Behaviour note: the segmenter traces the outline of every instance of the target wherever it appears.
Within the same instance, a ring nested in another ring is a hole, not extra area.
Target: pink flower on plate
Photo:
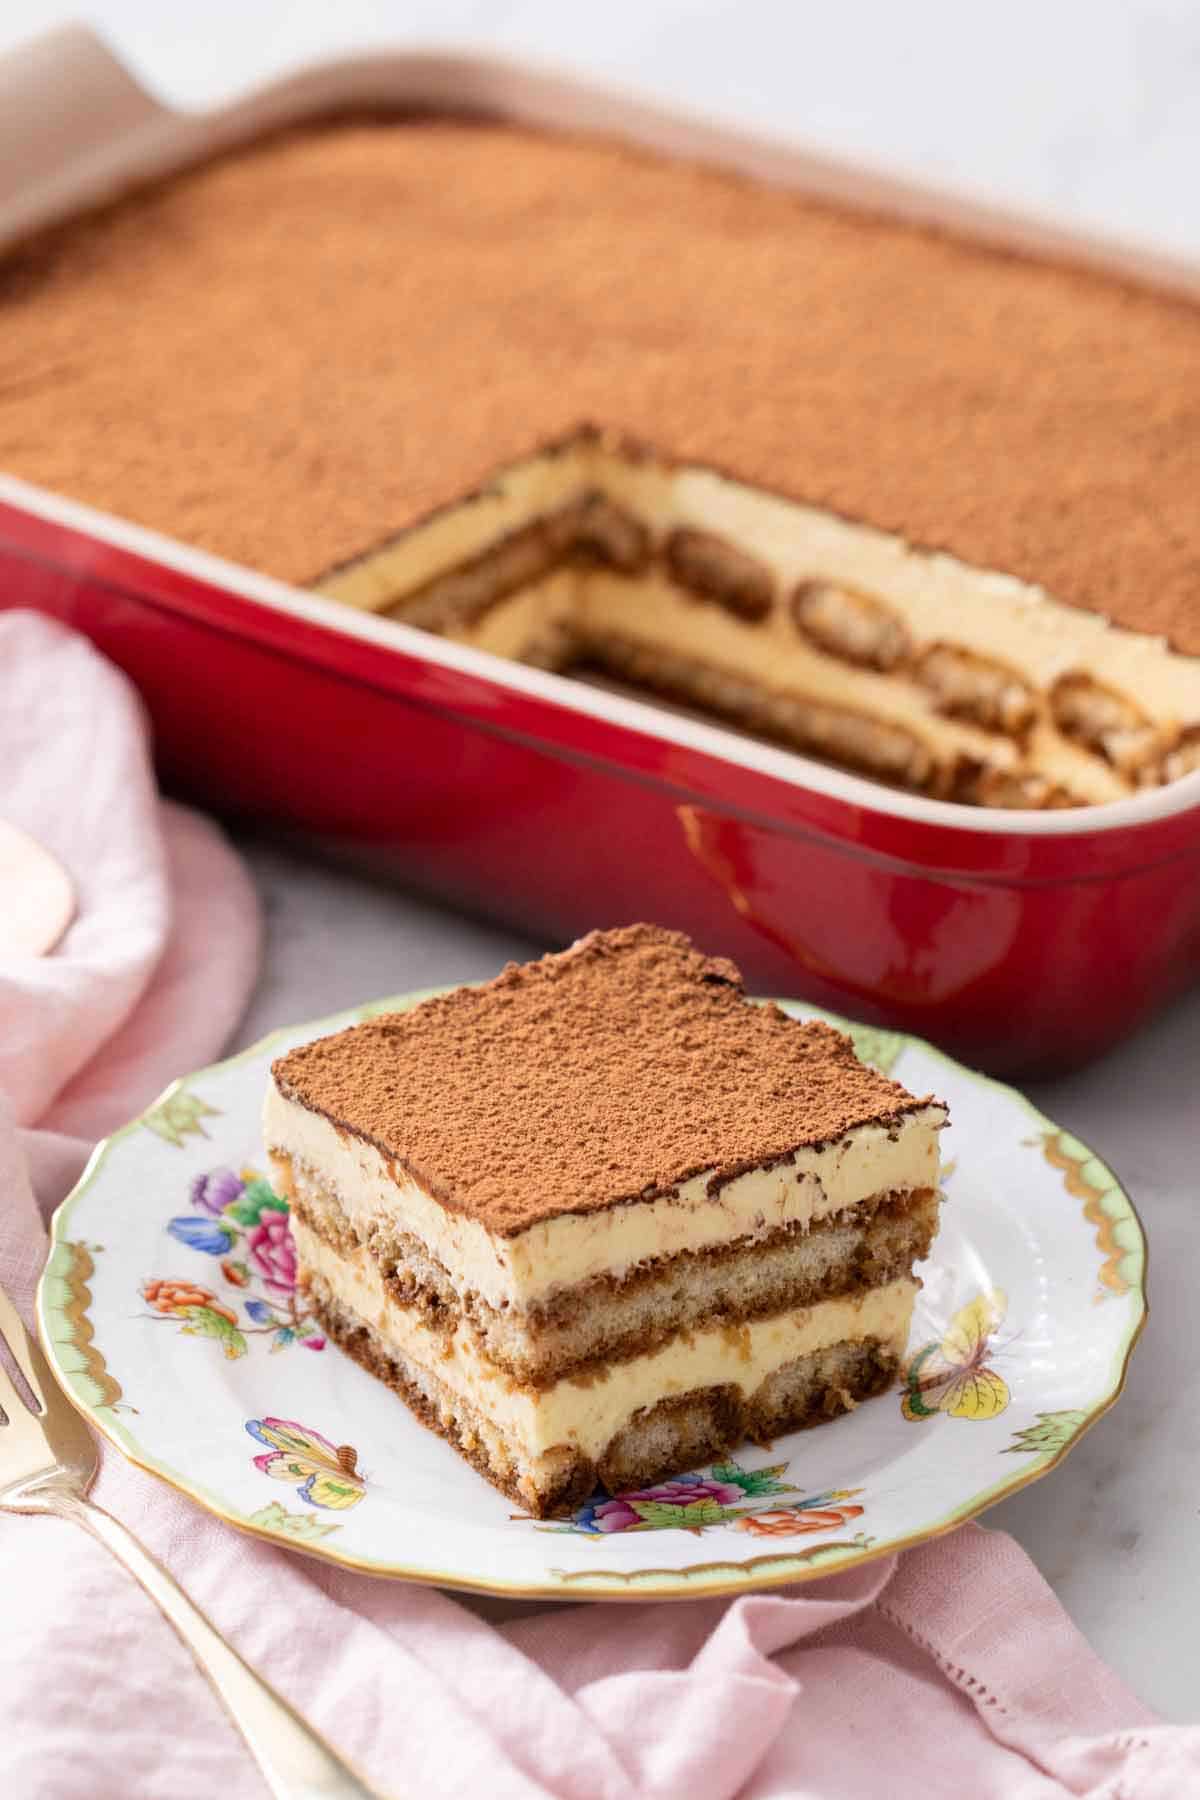
[[[642,1523],[639,1516],[623,1499],[611,1499],[594,1505],[590,1504],[581,1509],[577,1522],[589,1530],[603,1533],[618,1532]]]
[[[262,1214],[259,1221],[247,1230],[244,1241],[244,1248],[251,1264],[263,1278],[268,1291],[286,1300],[294,1293],[296,1281],[296,1257],[287,1214],[268,1210]]]
[[[743,1490],[735,1485],[706,1478],[684,1477],[620,1495],[607,1500],[590,1502],[576,1512],[575,1522],[578,1527],[592,1532],[611,1533],[632,1528],[644,1523],[634,1503],[656,1503],[684,1507],[703,1502],[729,1506],[743,1499]]]
[[[702,1501],[715,1502],[722,1505],[731,1505],[743,1499],[743,1490],[738,1486],[708,1478],[683,1477],[622,1495],[621,1499],[627,1501],[650,1501],[683,1506]]]

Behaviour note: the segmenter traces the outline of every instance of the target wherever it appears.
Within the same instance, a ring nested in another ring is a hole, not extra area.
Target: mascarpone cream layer
[[[511,1447],[519,1447],[530,1460],[561,1444],[597,1458],[635,1411],[699,1387],[734,1383],[748,1396],[766,1379],[794,1359],[843,1342],[877,1339],[898,1356],[905,1348],[918,1283],[910,1279],[734,1328],[684,1333],[654,1352],[539,1391],[518,1386],[478,1351],[465,1325],[448,1341],[429,1332],[416,1312],[397,1305],[386,1292],[376,1264],[363,1250],[345,1258],[293,1219],[296,1248],[302,1270],[319,1274],[334,1295],[402,1356],[422,1366],[494,1424]]]
[[[544,577],[491,606],[473,622],[449,628],[444,634],[449,639],[513,660],[527,660],[548,640],[557,624],[569,624],[577,616],[579,572],[568,567]]]
[[[797,633],[785,608],[776,606],[767,617],[747,624],[716,605],[703,605],[660,573],[648,573],[635,582],[601,573],[587,575],[576,613],[585,629],[601,636],[612,633],[647,650],[696,659],[720,675],[743,680],[769,692],[817,697],[823,705],[840,706],[868,718],[900,726],[937,754],[962,756],[1000,769],[1016,769],[1024,760],[1012,739],[932,712],[927,698],[916,684],[852,665],[813,647]],[[1129,791],[1127,785],[1096,759],[1086,758],[1081,797],[1093,801],[1115,799]],[[1050,771],[1044,754],[1037,765]]]
[[[939,1166],[938,1134],[947,1114],[934,1104],[902,1117],[892,1137],[883,1126],[863,1125],[824,1149],[798,1149],[793,1163],[738,1175],[711,1197],[706,1192],[707,1172],[682,1183],[676,1196],[621,1204],[599,1211],[560,1215],[537,1223],[513,1237],[493,1236],[479,1220],[448,1209],[386,1160],[374,1146],[349,1133],[339,1133],[327,1120],[281,1094],[273,1079],[269,1083],[263,1112],[266,1147],[294,1158],[335,1195],[360,1233],[377,1219],[417,1236],[446,1271],[460,1294],[477,1293],[491,1306],[526,1306],[560,1289],[609,1272],[620,1278],[642,1262],[770,1234],[787,1223],[805,1227],[887,1191],[937,1187]]]
[[[588,445],[514,464],[485,489],[442,511],[317,583],[317,591],[340,602],[366,610],[384,610],[398,599],[485,551],[503,537],[568,500],[589,484],[594,453]]]
[[[917,644],[945,641],[1009,663],[1039,687],[1048,688],[1059,676],[1083,669],[1137,700],[1154,719],[1187,723],[1200,719],[1200,659],[1173,654],[1163,640],[1110,625],[1102,616],[1056,600],[1042,589],[998,572],[971,567],[946,554],[915,550],[899,536],[746,486],[701,467],[634,462],[610,456],[604,466],[603,486],[611,498],[631,509],[657,533],[683,525],[712,532],[749,551],[769,566],[786,593],[797,581],[822,578],[856,588],[888,603],[907,623]]]

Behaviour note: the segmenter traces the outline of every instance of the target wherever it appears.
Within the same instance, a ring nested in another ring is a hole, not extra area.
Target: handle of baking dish
[[[114,195],[159,158],[167,141],[189,127],[187,116],[171,112],[148,94],[101,39],[85,26],[69,25],[40,35],[0,57],[0,246]]]

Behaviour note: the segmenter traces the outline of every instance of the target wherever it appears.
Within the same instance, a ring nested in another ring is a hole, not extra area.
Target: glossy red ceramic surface
[[[172,788],[212,808],[331,837],[444,899],[561,943],[591,927],[647,917],[688,930],[707,948],[734,956],[756,990],[789,993],[932,1038],[965,1060],[1005,1075],[1056,1072],[1100,1053],[1200,973],[1200,803],[1124,826],[1062,814],[1033,826],[933,805],[910,818],[901,799],[861,781],[811,785],[802,758],[776,758],[781,774],[741,765],[732,739],[728,755],[672,740],[673,719],[641,708],[644,730],[587,709],[564,681],[539,676],[535,689],[488,658],[468,670],[452,664],[439,642],[396,631],[394,642],[363,640],[341,609],[273,587],[274,605],[246,593],[261,581],[185,551],[165,559],[128,548],[129,533],[63,522],[61,506],[0,502],[0,606],[34,606],[87,633],[140,687],[153,719],[162,774]]]

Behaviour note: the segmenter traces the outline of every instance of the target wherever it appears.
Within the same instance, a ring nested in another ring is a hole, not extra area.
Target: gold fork
[[[115,1517],[86,1497],[98,1467],[98,1445],[79,1414],[58,1387],[39,1344],[29,1335],[4,1290],[0,1287],[0,1349],[7,1348],[30,1393],[27,1401],[0,1359],[0,1510],[48,1514],[80,1524],[113,1552],[157,1604],[212,1685],[245,1740],[275,1800],[360,1800],[375,1793],[305,1722],[297,1712],[242,1660],[171,1576]]]

